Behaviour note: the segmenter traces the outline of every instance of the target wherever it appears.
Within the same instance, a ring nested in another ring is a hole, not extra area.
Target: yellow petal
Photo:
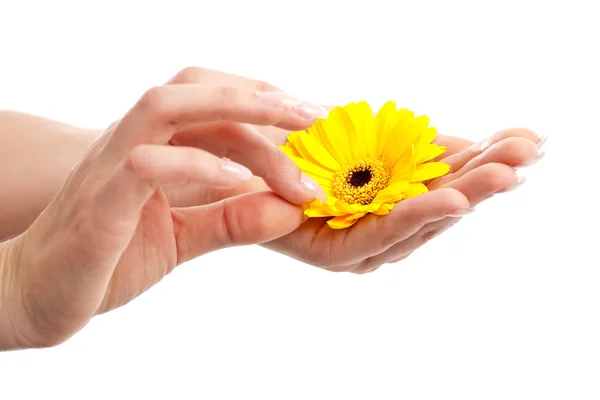
[[[397,113],[396,103],[392,101],[387,101],[380,109],[376,115],[374,125],[377,144],[375,157],[381,159],[383,154],[384,154],[386,142],[392,128],[396,125],[398,117],[398,111]]]
[[[431,160],[441,155],[446,151],[446,147],[433,144],[429,144],[422,147],[417,151],[415,151],[414,159],[416,164],[420,164]]]
[[[342,211],[332,207],[328,207],[321,203],[321,205],[316,204],[312,203],[311,206],[304,211],[305,215],[311,217],[324,217],[335,216],[346,215],[346,213]]]
[[[423,181],[433,179],[444,175],[450,171],[450,165],[440,162],[428,162],[430,163],[421,164],[417,166],[415,172],[412,177],[410,181],[415,182]]]
[[[417,196],[428,192],[428,189],[424,184],[420,183],[412,183],[407,189],[405,192],[405,197],[408,198],[416,197]]]
[[[429,118],[425,116],[421,116],[414,118],[414,114],[407,110],[400,110],[398,122],[394,126],[387,139],[386,138],[385,149],[382,158],[386,163],[393,165],[409,151],[415,146],[418,138],[425,129],[429,122]]]
[[[404,197],[404,194],[410,185],[409,181],[401,181],[390,185],[378,193],[372,203],[380,203],[378,204],[387,203],[392,203],[398,201]]]
[[[423,147],[429,144],[431,144],[437,135],[437,129],[434,127],[429,127],[425,129],[424,129],[419,136],[416,146],[418,148]]]
[[[313,177],[316,177],[327,180],[330,182],[332,182],[334,176],[333,172],[326,169],[319,165],[313,163],[303,158],[299,157],[291,156],[292,161],[304,172],[308,174]]]
[[[334,207],[345,212],[345,214],[354,214],[358,212],[366,211],[364,206],[360,204],[348,204],[338,199],[334,204]]]
[[[337,107],[330,111],[329,116],[324,119],[318,119],[312,126],[308,128],[308,133],[312,135],[319,140],[334,159],[343,165],[353,160],[347,135],[345,129],[348,127],[344,126],[349,119],[345,111],[341,107]]]
[[[351,226],[358,221],[358,219],[362,218],[367,213],[358,213],[353,215],[343,216],[339,216],[331,219],[327,221],[328,225],[333,229],[343,229]]]
[[[336,161],[322,144],[314,136],[304,132],[294,132],[288,136],[288,140],[294,147],[300,155],[303,158],[317,165],[320,165],[332,171],[336,171],[341,168],[340,164]]]
[[[280,146],[279,147],[282,151],[290,157],[300,157],[300,155],[296,149],[288,142],[287,141],[286,145]]]
[[[389,203],[387,204],[382,204],[380,208],[373,212],[376,215],[387,215],[393,209],[395,204],[393,203]]]
[[[391,171],[391,175],[390,184],[403,180],[406,180],[413,176],[415,169],[416,165],[414,161],[414,149],[411,145],[408,150],[394,163],[389,167]]]
[[[279,146],[279,148],[285,151],[290,152],[285,154],[300,156],[299,154],[293,145],[288,140],[283,146]],[[288,137],[289,139],[289,134]]]
[[[361,101],[357,103],[351,103],[345,106],[344,107],[353,124],[355,136],[355,151],[354,156],[359,158],[374,157],[376,156],[377,140],[374,129],[374,123],[375,121],[373,113],[368,103],[364,101]],[[349,143],[353,143],[351,139]]]

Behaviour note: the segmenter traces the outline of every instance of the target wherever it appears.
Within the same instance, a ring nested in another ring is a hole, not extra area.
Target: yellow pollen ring
[[[370,204],[379,192],[387,187],[390,178],[390,174],[381,161],[373,158],[365,158],[367,159],[358,160],[346,165],[335,174],[332,187],[333,196],[349,204],[359,204],[366,205]]]

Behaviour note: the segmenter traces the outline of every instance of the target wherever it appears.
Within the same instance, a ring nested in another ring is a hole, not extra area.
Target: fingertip
[[[471,206],[468,198],[460,191],[456,189],[452,188],[441,188],[431,192],[429,192],[440,196],[439,208],[443,209],[447,213],[456,210],[467,209]]]
[[[481,162],[483,164],[492,162],[505,164],[513,167],[517,167],[523,165],[529,161],[536,158],[540,155],[539,151],[535,143],[528,139],[520,137],[509,137],[490,146],[481,156],[482,157]]]

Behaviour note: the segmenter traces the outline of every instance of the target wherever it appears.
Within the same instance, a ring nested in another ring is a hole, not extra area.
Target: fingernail
[[[301,184],[308,190],[318,199],[324,202],[327,202],[327,197],[324,191],[316,181],[312,178],[302,173],[301,178]]]
[[[461,217],[472,213],[476,210],[473,208],[466,208],[462,209],[459,209],[451,211],[447,213],[446,214],[447,217]]]
[[[302,118],[307,119],[326,118],[329,113],[325,108],[320,105],[308,101],[304,101],[299,104],[294,106],[294,109]]]
[[[232,161],[226,158],[222,158],[220,161],[220,165],[223,172],[232,177],[242,180],[248,180],[252,178],[253,174],[249,169],[242,165]]]
[[[545,153],[544,151],[538,151],[538,155],[537,156],[530,159],[517,166],[517,168],[521,168],[530,166],[535,164],[544,157]]]
[[[539,150],[542,150],[545,146],[547,139],[547,135],[546,137],[545,135],[540,137],[538,143],[537,141],[537,146]]]
[[[491,137],[489,138],[488,138],[481,143],[479,150],[482,152],[489,148],[493,143],[494,145],[495,139]]]
[[[294,106],[300,104],[301,102],[300,100],[292,96],[285,93],[276,91],[270,92],[256,92],[257,98],[264,103],[270,106],[278,107],[283,106]]]
[[[523,185],[526,180],[525,176],[519,176],[516,183],[499,192],[500,193],[504,193],[512,191]]]

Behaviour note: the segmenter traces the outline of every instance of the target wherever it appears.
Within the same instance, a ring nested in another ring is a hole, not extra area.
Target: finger
[[[540,151],[534,143],[530,140],[518,137],[510,137],[494,144],[481,154],[475,157],[468,162],[459,170],[441,177],[428,184],[429,189],[432,190],[442,186],[451,181],[457,179],[476,168],[489,163],[500,163],[514,168],[529,165],[539,160],[544,155],[543,151]]]
[[[389,214],[385,216],[369,215],[363,218],[352,227],[344,230],[333,230],[323,224],[322,219],[310,219],[303,226],[302,232],[292,238],[286,237],[269,245],[270,248],[282,250],[291,247],[306,247],[310,250],[303,261],[310,263],[316,263],[326,268],[343,267],[361,262],[366,258],[380,253],[400,241],[409,237],[420,229],[426,223],[444,218],[444,216],[457,210],[469,207],[468,200],[459,192],[452,189],[445,189],[426,193],[422,195],[399,202]],[[322,243],[318,248],[311,245],[316,242]],[[334,252],[327,249],[339,249]]]
[[[521,138],[526,139],[536,144],[542,145],[545,140],[537,135],[531,130],[520,128],[514,128],[500,131],[496,133],[489,138],[481,142],[476,143],[455,154],[449,153],[445,154],[442,160],[451,166],[450,173],[453,173],[459,170],[472,159],[481,154],[491,146],[499,142],[509,138]]]
[[[410,237],[403,241],[393,246],[384,252],[375,256],[368,258],[364,262],[357,266],[354,272],[359,273],[371,272],[380,266],[387,263],[393,263],[401,261],[406,258],[416,250],[423,246],[428,242],[450,228],[460,220],[463,216],[449,217],[424,225],[420,230]]]
[[[220,158],[208,152],[192,147],[188,147],[153,145],[140,145],[132,152],[130,162],[140,178],[147,180],[155,186],[166,184],[185,184],[191,182],[217,188],[230,188],[252,178],[252,173],[247,167],[225,158]]]
[[[215,86],[233,86],[258,91],[281,91],[275,86],[263,81],[245,77],[234,74],[205,68],[195,67],[187,67],[180,71],[167,82],[167,84],[203,84]]]
[[[459,191],[465,195],[472,207],[473,207],[499,193],[515,189],[524,181],[517,176],[514,169],[504,164],[487,164],[466,174],[462,177],[445,185],[443,189],[451,188]],[[414,235],[384,252],[367,260],[357,267],[357,270],[367,271],[386,263],[394,263],[402,260],[429,241],[451,227],[461,219],[462,215],[454,214],[454,215],[425,225]]]
[[[465,195],[473,207],[496,194],[513,190],[517,188],[525,182],[525,178],[518,175],[514,169],[504,164],[496,163],[488,163],[473,170],[456,180],[449,182],[442,187],[445,188],[451,188],[459,191]]]
[[[291,204],[282,199],[273,192],[257,192],[225,199],[217,203],[192,208],[174,209],[172,213],[175,229],[178,252],[178,265],[208,252],[227,247],[242,245],[262,243],[276,239],[293,231],[299,227],[303,219],[302,207]]]
[[[293,116],[306,116],[310,107],[303,104],[296,104],[291,100],[279,94],[275,96],[239,88],[227,87],[213,87],[190,84],[168,85],[155,87],[147,91],[138,102],[127,114],[115,129],[107,145],[107,154],[120,159],[136,145],[145,144],[165,144],[175,132],[181,131],[199,123],[215,121],[228,121],[264,125],[277,125]],[[315,118],[320,111],[313,108]]]
[[[226,160],[221,160],[213,155],[195,148],[172,147],[155,145],[142,145],[135,148],[130,155],[112,174],[98,192],[94,194],[90,208],[93,214],[90,222],[100,232],[109,233],[109,236],[117,236],[117,243],[126,244],[128,235],[133,235],[142,209],[159,186],[184,182],[196,182],[203,185],[221,187],[229,187],[251,178],[251,172],[243,166]]]
[[[282,92],[279,88],[266,82],[229,73],[209,69],[194,67],[188,67],[179,72],[166,83],[169,84],[202,84],[216,86],[228,86],[237,87],[259,92]],[[298,115],[291,115],[290,117],[279,124],[280,128],[291,131],[302,130],[310,126],[315,120],[305,118]],[[296,100],[299,104],[302,101]]]
[[[464,151],[464,150],[473,145],[473,142],[467,139],[453,136],[442,135],[438,135],[434,138],[433,143],[446,147],[446,151],[441,155],[435,158],[433,161],[438,161],[460,152]]]
[[[311,178],[303,174],[297,165],[282,151],[265,137],[256,131],[252,126],[245,124],[235,124],[219,122],[204,124],[193,129],[174,135],[170,142],[171,144],[196,147],[204,149],[218,156],[229,158],[248,167],[254,174],[261,177],[268,186],[290,202],[301,204],[317,198],[325,200],[326,196],[321,187]]]

